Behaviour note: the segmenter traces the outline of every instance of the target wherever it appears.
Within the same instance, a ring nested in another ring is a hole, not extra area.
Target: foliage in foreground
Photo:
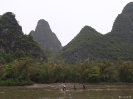
[[[13,85],[26,85],[33,84],[33,82],[38,83],[49,83],[66,82],[85,83],[91,83],[110,82],[133,82],[133,62],[131,61],[126,61],[118,60],[117,64],[113,64],[113,63],[105,59],[104,60],[90,61],[85,61],[82,63],[78,61],[77,62],[75,65],[65,65],[65,66],[60,64],[48,63],[47,64],[36,62],[35,60],[31,59],[22,59],[20,60],[16,60],[13,62],[9,64],[5,64],[0,66],[0,85],[5,85],[9,86]]]

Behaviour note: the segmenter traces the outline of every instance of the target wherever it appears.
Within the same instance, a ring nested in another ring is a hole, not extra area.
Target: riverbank
[[[57,88],[62,89],[64,84],[66,85],[66,88],[70,89],[74,89],[73,88],[75,84],[76,88],[80,89],[83,88],[83,85],[84,84],[78,83],[55,83],[45,84],[41,84],[35,83],[33,85],[29,85],[24,87],[33,88]],[[121,83],[85,83],[84,85],[86,86],[88,86],[91,85],[89,86],[94,85],[133,85],[133,83],[125,83],[121,82],[123,83],[119,82]]]
[[[64,85],[66,86],[66,90],[73,90],[75,85],[75,90],[78,89],[83,89],[83,84],[77,83],[59,83],[45,84],[39,84],[35,83],[35,84],[27,86],[24,87],[31,88],[42,88],[46,89],[44,88],[48,89],[51,88],[49,89],[53,88],[51,89],[57,89],[62,90]],[[85,84],[85,87],[89,85],[90,84]]]
[[[133,92],[133,85],[104,85],[94,84],[96,85],[90,84],[85,84],[86,90],[83,90],[82,84],[75,83],[71,83],[66,83],[66,91],[62,91],[62,84],[65,84],[63,83],[55,83],[53,84],[35,84],[28,86],[0,86],[0,99],[34,99],[117,99],[122,98],[120,99],[128,98],[132,98]],[[73,87],[73,84],[76,86],[77,90],[75,90],[71,87]]]
[[[78,86],[83,84],[74,83],[58,83],[44,84],[39,84],[35,83],[33,85],[29,85],[24,87],[35,88],[42,88],[51,87],[55,88],[53,87],[58,87],[62,88],[64,84],[66,84],[64,85],[68,88],[73,88],[73,85],[78,85]]]

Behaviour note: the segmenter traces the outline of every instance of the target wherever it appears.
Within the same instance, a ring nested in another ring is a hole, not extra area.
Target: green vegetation
[[[77,61],[75,65],[63,65],[59,64],[49,63],[46,64],[35,61],[32,59],[23,59],[19,60],[15,60],[9,64],[5,64],[1,66],[0,67],[0,85],[23,85],[32,84],[33,82],[38,83],[53,83],[66,82],[85,83],[92,83],[109,82],[113,83],[114,82],[133,82],[133,62],[129,61],[126,61],[118,60],[117,64],[114,64],[108,60],[104,59],[105,60],[88,61],[84,61],[82,64],[80,61]]]
[[[48,23],[48,22],[42,19],[40,20],[39,20],[37,25],[35,31],[31,31],[30,33],[33,37],[33,39],[37,42],[38,42],[39,45],[43,48],[49,50],[54,53],[59,52],[57,51],[61,50],[62,46],[60,42],[55,34],[55,33],[52,32]]]
[[[74,64],[75,64],[75,62],[79,60],[79,61],[90,60],[90,61],[95,60],[98,58],[103,59],[107,59],[113,62],[117,62],[115,61],[119,59],[125,60],[129,60],[133,61],[133,52],[132,54],[133,48],[133,6],[133,2],[130,3],[126,5],[128,6],[126,6],[121,14],[119,14],[115,21],[111,32],[104,35],[103,35],[99,33],[94,29],[92,27],[88,26],[83,27],[83,28],[75,38],[64,47],[53,57],[53,61],[57,61],[57,58],[59,62],[63,60],[64,61],[67,63]]]
[[[0,19],[0,76],[1,82],[0,80],[0,85],[26,85],[34,83],[30,80],[29,79],[28,74],[24,74],[27,73],[28,73],[27,70],[29,67],[27,66],[31,66],[30,65],[29,61],[28,64],[24,61],[28,61],[30,59],[35,60],[33,61],[43,62],[47,62],[47,56],[51,55],[50,54],[49,52],[44,50],[39,46],[37,42],[33,41],[33,39],[31,35],[25,35],[23,34],[21,26],[20,26],[15,18],[15,14],[12,13],[12,12],[8,12],[4,14],[3,14]],[[22,61],[19,61],[20,60]],[[23,61],[25,62],[22,62]]]
[[[30,57],[35,58],[39,60],[45,61],[46,63],[47,59],[47,56],[44,50],[39,46],[37,42],[33,41],[33,39],[31,35],[25,35],[23,34],[21,26],[20,26],[15,18],[15,14],[12,13],[12,12],[9,12],[5,13],[5,14],[1,16],[0,21],[0,51],[4,53],[6,53],[6,55],[4,57],[6,61],[6,63],[10,63],[11,62],[15,59],[21,58],[24,57]]]
[[[6,13],[0,17],[0,86],[18,86],[29,85],[35,83],[53,83],[64,82],[87,83],[94,83],[107,82],[111,83],[116,82],[129,82],[127,83],[133,82],[133,41],[133,24],[132,13],[133,5],[129,3],[130,6],[125,8],[121,14],[117,17],[114,23],[113,28],[111,32],[105,35],[100,34],[96,30],[89,26],[85,26],[75,38],[57,53],[53,55],[50,50],[42,49],[37,42],[34,41],[33,38],[38,37],[38,40],[49,39],[50,41],[47,40],[45,43],[48,48],[53,49],[53,42],[55,42],[54,48],[56,46],[56,41],[54,40],[52,35],[50,33],[46,34],[50,36],[47,37],[44,32],[45,29],[47,30],[45,32],[51,32],[51,31],[47,22],[38,22],[41,26],[37,27],[36,32],[32,31],[29,35],[24,35],[20,26],[15,18],[15,15],[11,12]],[[42,24],[46,27],[48,28],[42,28]],[[37,36],[37,33],[40,33],[41,36]],[[58,49],[54,49],[55,53]],[[128,11],[124,10],[127,9]]]
[[[101,48],[103,47],[99,44],[101,43],[100,40],[102,41],[103,39],[103,35],[99,33],[94,29],[88,26],[85,26],[75,38],[64,47],[63,47],[61,51],[55,55],[55,59],[59,59],[60,62],[61,59],[65,59],[65,62],[73,64],[75,64],[75,62],[79,60],[79,61],[83,61],[87,59],[88,60],[93,60],[97,58],[101,58],[99,56],[100,47]]]

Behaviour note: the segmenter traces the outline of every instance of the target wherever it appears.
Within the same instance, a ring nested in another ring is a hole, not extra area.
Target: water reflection
[[[97,99],[124,99],[126,98],[131,99],[133,94],[133,85],[87,85],[86,88],[86,90],[84,90],[81,88],[76,86],[76,90],[73,90],[73,85],[70,89],[70,86],[66,91],[62,91],[60,87],[61,86],[49,87],[17,87],[0,87],[0,99],[90,99],[88,98]]]

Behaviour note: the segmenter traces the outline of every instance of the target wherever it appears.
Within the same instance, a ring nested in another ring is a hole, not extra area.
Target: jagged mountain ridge
[[[23,34],[21,26],[20,27],[16,19],[15,18],[15,14],[11,13],[12,12],[9,12],[5,13],[2,17],[1,15],[0,22],[0,32],[1,46],[1,50],[4,49],[2,50],[6,52],[6,47],[8,46],[6,46],[7,44],[10,49],[15,51],[18,45],[19,44],[14,44],[16,43],[15,40],[22,37],[24,34]]]
[[[133,16],[132,18],[133,14],[132,11],[133,13],[133,2],[131,2],[127,4],[124,8],[122,12],[123,13],[128,15],[132,20],[133,23]]]
[[[124,8],[121,14],[118,15],[114,23],[112,28],[111,33],[107,34],[107,35],[115,37],[118,39],[123,39],[123,41],[129,41],[129,38],[131,40],[132,39],[133,25],[133,2],[131,2],[127,4]]]
[[[82,61],[87,59],[91,60],[95,60],[98,58],[102,59],[103,58],[110,59],[108,60],[114,61],[118,59],[129,60],[133,60],[133,52],[132,54],[133,46],[133,7],[133,2],[131,2],[125,6],[121,14],[119,14],[114,23],[112,28],[111,32],[104,35],[99,34],[99,33],[90,27],[88,26],[84,27],[76,37],[69,43],[64,47],[62,49],[56,56],[56,58],[58,57],[62,57],[59,59],[62,59],[69,63],[74,63],[79,60]],[[86,34],[87,35],[82,35],[82,34]],[[82,41],[81,39],[82,37]],[[91,30],[93,31],[90,31]]]
[[[0,51],[4,53],[7,53],[12,54],[14,59],[16,58],[20,58],[26,56],[33,57],[40,60],[45,61],[47,61],[47,58],[45,54],[44,53],[44,52],[35,41],[34,42],[32,36],[28,35],[24,35],[23,31],[22,33],[22,28],[18,23],[15,17],[15,14],[11,12],[6,12],[8,13],[3,14],[0,19]]]
[[[75,38],[66,46],[61,50],[63,50],[63,54],[61,54],[69,59],[71,59],[70,61],[74,59],[75,61],[77,60],[81,60],[90,59],[91,56],[91,61],[93,58],[94,60],[96,56],[98,57],[100,57],[96,55],[96,51],[99,50],[100,47],[96,45],[99,45],[99,42],[96,41],[96,39],[101,39],[103,35],[99,33],[95,30],[92,28],[88,26],[85,26]],[[91,43],[88,42],[93,42]]]
[[[128,60],[133,60],[133,52],[132,54],[133,48],[133,16],[133,5],[133,1],[125,6],[121,14],[119,14],[115,21],[113,26],[111,32],[106,34],[107,35],[103,35],[99,33],[94,29],[88,26],[85,26],[75,38],[69,43],[64,47],[62,49],[55,57],[57,58],[55,59],[62,59],[69,63],[74,63],[79,60],[81,61],[88,60],[94,60],[98,58],[104,58],[108,59],[112,61],[119,59]],[[40,48],[36,47],[36,45],[33,41],[32,37],[29,35],[24,35],[21,27],[15,19],[15,15],[12,13],[7,13],[3,15],[2,15],[0,19],[0,50],[7,53],[10,51],[16,52],[17,51],[21,51],[28,55],[35,56],[33,57],[41,58],[43,57],[43,53]],[[41,34],[42,39],[52,37],[48,32],[52,32],[49,25],[46,25],[49,24],[45,21],[46,24],[43,26],[39,25],[39,28],[34,31],[31,32],[31,34]],[[48,37],[45,35],[44,37],[44,29],[48,35]],[[26,41],[28,41],[28,45],[25,45]],[[49,40],[46,45],[50,45]],[[40,26],[42,26],[42,28],[40,28]],[[51,45],[49,48],[51,49]],[[43,28],[46,27],[48,28]]]
[[[42,19],[40,20],[39,20],[37,25],[35,31],[32,31],[29,33],[33,36],[34,40],[38,42],[42,48],[49,50],[55,53],[59,51],[62,47],[61,43],[58,39],[55,33],[51,32],[53,31],[51,30],[49,25],[48,22]]]

